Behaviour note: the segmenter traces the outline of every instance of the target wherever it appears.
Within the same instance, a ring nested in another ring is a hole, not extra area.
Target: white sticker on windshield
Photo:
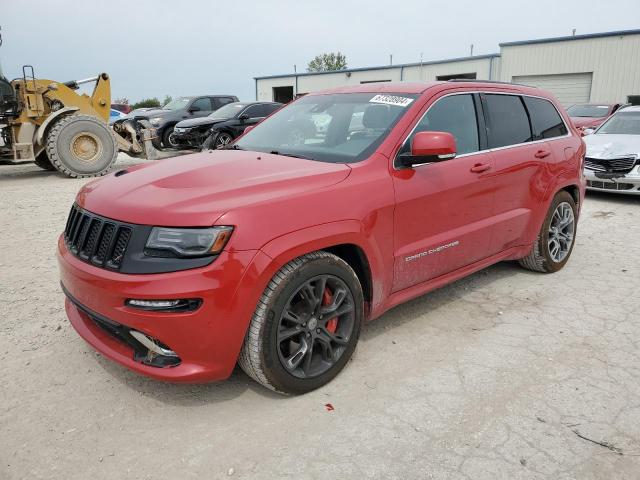
[[[369,103],[377,103],[398,106],[405,107],[412,103],[414,99],[400,96],[379,94],[370,99]]]

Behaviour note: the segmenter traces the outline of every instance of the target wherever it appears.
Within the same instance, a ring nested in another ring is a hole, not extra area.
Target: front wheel
[[[93,116],[82,114],[71,114],[56,120],[48,132],[46,139],[46,153],[52,165],[60,172],[70,177],[81,178],[105,175],[111,169],[117,158],[117,143],[113,133],[103,121]]]
[[[269,389],[288,394],[299,394],[308,392],[324,385],[334,378],[344,367],[355,350],[363,317],[363,297],[361,285],[353,269],[339,257],[323,251],[318,251],[301,256],[282,267],[274,276],[263,293],[249,327],[239,358],[239,365],[251,377]]]
[[[162,135],[162,146],[165,148],[172,148],[176,149],[180,147],[180,143],[175,140],[174,126],[168,126],[164,131]]]
[[[577,222],[577,209],[575,201],[567,191],[561,191],[554,198],[549,209],[542,226],[531,251],[527,256],[519,261],[520,265],[527,269],[547,273],[553,273],[564,267],[570,257],[575,241]]]

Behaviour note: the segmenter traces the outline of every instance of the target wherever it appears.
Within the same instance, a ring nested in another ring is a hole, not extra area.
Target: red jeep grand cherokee
[[[362,324],[401,303],[500,261],[517,259],[527,269],[552,273],[562,268],[571,254],[585,185],[581,167],[586,147],[567,116],[548,93],[532,88],[508,84],[477,82],[372,84],[334,89],[301,97],[248,132],[230,148],[124,169],[85,186],[79,193],[57,246],[68,317],[79,334],[99,352],[131,369],[154,378],[185,383],[227,379],[237,361],[247,374],[268,388],[287,393],[303,393],[324,385],[340,372],[354,352]]]

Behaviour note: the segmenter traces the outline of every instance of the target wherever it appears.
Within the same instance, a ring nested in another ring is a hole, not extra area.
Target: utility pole
[[[388,64],[393,65],[393,54],[390,54],[390,63]]]
[[[470,56],[473,56],[474,45],[472,43],[470,46]]]
[[[296,64],[292,65],[294,66],[294,73],[297,73],[297,68]]]
[[[576,29],[574,29],[576,28],[572,29],[572,36],[575,36],[576,34]]]

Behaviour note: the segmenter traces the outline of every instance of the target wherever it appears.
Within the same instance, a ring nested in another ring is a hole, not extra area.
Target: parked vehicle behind
[[[109,125],[111,125],[116,121],[118,120],[126,117],[127,116],[120,111],[112,108],[110,110]]]
[[[588,189],[607,191],[626,194],[640,195],[640,106],[629,106],[619,110],[605,122],[593,133],[584,137],[587,150],[585,161],[585,174]]]
[[[207,116],[221,107],[229,103],[238,101],[237,97],[229,95],[210,95],[206,96],[180,97],[173,100],[161,108],[142,111],[139,109],[130,114],[138,117],[148,119],[152,126],[156,128],[156,139],[153,144],[157,149],[164,148],[178,148],[180,145],[174,140],[173,135],[175,125],[182,120]]]
[[[174,127],[173,139],[180,147],[187,148],[207,149],[222,148],[241,135],[248,126],[253,126],[278,109],[282,107],[282,103],[268,102],[234,102],[226,105],[205,117],[183,120]]]
[[[131,105],[123,103],[112,103],[111,105],[111,109],[119,111],[126,115],[127,114],[129,114],[132,110],[132,109]]]
[[[68,317],[79,334],[104,355],[135,371],[159,379],[181,382],[201,382],[228,378],[237,361],[247,374],[268,388],[285,393],[304,393],[326,384],[344,368],[356,347],[362,324],[401,303],[503,260],[517,260],[528,270],[553,273],[565,266],[574,247],[577,221],[584,194],[584,141],[553,97],[537,89],[507,83],[453,82],[367,84],[307,94],[273,114],[227,148],[126,168],[81,188],[57,246]],[[322,134],[309,126],[318,114],[326,115]]]
[[[621,104],[577,104],[568,108],[567,111],[573,123],[579,131],[583,132],[588,129],[595,129],[620,108]]]

